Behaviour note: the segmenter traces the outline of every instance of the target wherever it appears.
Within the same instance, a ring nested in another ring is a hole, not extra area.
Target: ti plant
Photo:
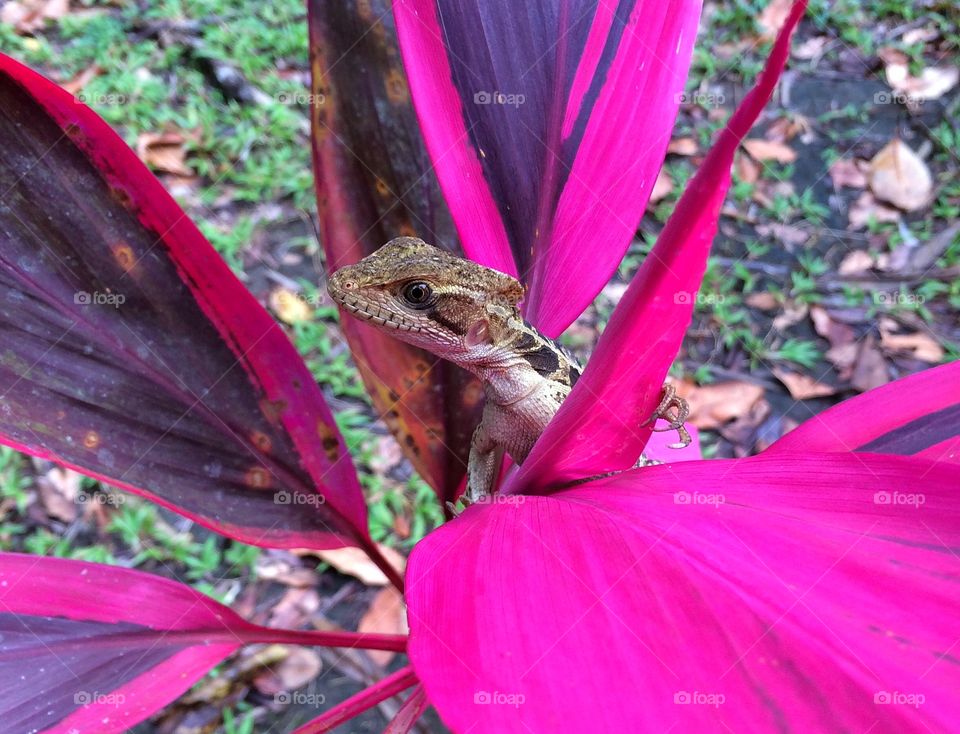
[[[722,131],[618,306],[583,376],[524,464],[505,476],[493,501],[474,506],[420,541],[402,579],[372,544],[357,473],[322,395],[286,337],[134,155],[102,120],[60,88],[7,57],[0,59],[0,437],[5,443],[146,496],[232,538],[272,548],[362,547],[407,597],[410,637],[271,629],[251,624],[226,607],[176,582],[109,566],[15,554],[0,555],[0,711],[8,731],[120,732],[162,708],[243,643],[264,642],[406,650],[411,663],[303,726],[301,732],[327,731],[386,698],[408,691],[389,732],[407,732],[430,704],[455,732],[664,731],[948,731],[960,720],[958,645],[960,366],[951,363],[860,396],[813,418],[756,457],[630,468],[650,439],[649,416],[687,327],[726,190],[734,151],[773,91],[805,4],[797,1],[754,88]],[[330,269],[354,262],[396,234],[411,234],[523,278],[529,289],[524,313],[548,336],[561,333],[601,289],[624,255],[663,159],[696,33],[700,3],[395,0],[392,15],[382,0],[310,2],[313,139],[323,241]],[[350,320],[343,325],[371,396],[440,502],[456,497],[480,392],[463,373]],[[568,488],[570,481],[623,471]]]

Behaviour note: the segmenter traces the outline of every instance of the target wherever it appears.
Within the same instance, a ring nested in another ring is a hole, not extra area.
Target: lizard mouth
[[[402,315],[381,307],[375,302],[367,301],[344,292],[339,292],[331,295],[341,306],[359,319],[370,321],[376,324],[401,331],[410,331],[419,332],[420,328],[416,323]]]

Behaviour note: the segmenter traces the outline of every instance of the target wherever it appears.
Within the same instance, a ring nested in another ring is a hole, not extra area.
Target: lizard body
[[[476,375],[484,385],[486,400],[480,425],[473,434],[467,472],[466,501],[477,501],[491,492],[503,452],[521,464],[580,376],[582,369],[566,351],[523,319],[518,308],[524,294],[523,286],[513,277],[448,253],[415,238],[400,236],[356,264],[339,269],[331,276],[327,287],[333,299],[347,312],[402,340],[455,363]],[[666,415],[669,408],[676,408],[676,416],[670,416],[671,428],[679,430],[683,446],[690,441],[682,427],[686,405],[669,389],[656,415]]]

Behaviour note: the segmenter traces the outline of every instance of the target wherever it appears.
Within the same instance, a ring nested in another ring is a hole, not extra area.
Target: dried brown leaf
[[[369,586],[386,586],[389,582],[385,575],[361,549],[353,547],[346,547],[337,549],[317,551],[306,551],[315,555],[341,573],[353,576]],[[379,549],[391,564],[402,573],[405,566],[405,559],[395,550],[383,545],[378,545]]]
[[[691,410],[690,421],[700,429],[714,429],[734,419],[748,414],[755,403],[763,398],[764,390],[762,386],[742,381],[729,381],[700,386],[688,381],[679,381],[677,385],[678,393],[688,401]]]
[[[136,149],[139,158],[154,170],[168,173],[183,177],[193,176],[194,172],[186,163],[185,137],[179,132],[165,132],[163,133],[141,133],[137,139]]]
[[[742,145],[753,158],[758,161],[763,161],[774,160],[780,163],[789,163],[794,162],[797,158],[797,153],[791,147],[780,141],[769,140],[758,138],[750,138],[742,141]]]
[[[818,381],[808,375],[794,372],[776,366],[771,369],[775,375],[787,388],[791,396],[796,400],[803,400],[835,394],[836,388]]]
[[[358,631],[365,633],[394,634],[400,635],[407,634],[408,630],[405,604],[402,596],[393,586],[382,589],[375,595],[369,608],[359,622]],[[372,650],[367,653],[371,658],[381,666],[386,666],[396,654],[392,651]]]
[[[846,187],[853,188],[865,188],[868,183],[867,176],[864,169],[868,169],[868,165],[864,162],[859,161],[852,159],[846,159],[842,158],[835,161],[829,168],[829,174],[833,183],[836,188]]]
[[[876,154],[870,163],[870,187],[877,198],[907,211],[915,211],[928,205],[931,199],[933,187],[933,180],[929,169],[924,161],[908,146],[896,137]]]

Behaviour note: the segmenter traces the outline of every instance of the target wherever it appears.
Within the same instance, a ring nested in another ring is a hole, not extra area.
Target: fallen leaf
[[[756,227],[756,231],[763,236],[769,236],[778,240],[792,250],[793,247],[804,244],[811,238],[811,231],[797,226],[774,222],[767,224],[761,224]]]
[[[779,118],[772,122],[764,133],[764,138],[769,141],[784,142],[791,140],[799,134],[809,132],[811,128],[810,121],[804,116],[797,114]]]
[[[402,635],[408,633],[406,610],[402,595],[392,586],[380,590],[374,597],[370,606],[359,622],[358,631],[364,633],[372,633]],[[396,654],[392,651],[376,650],[371,650],[367,653],[375,662],[382,666],[386,666]]]
[[[835,394],[836,388],[818,381],[808,375],[789,371],[779,367],[773,367],[772,371],[776,376],[787,388],[791,396],[796,400],[803,400]]]
[[[283,551],[269,551],[259,556],[255,564],[255,573],[259,579],[278,582],[287,586],[302,588],[311,588],[316,586],[319,580],[319,576],[315,570],[303,567],[299,558]]]
[[[696,141],[690,137],[673,138],[670,142],[667,149],[667,153],[683,156],[692,156],[698,153],[699,147]]]
[[[809,310],[809,305],[803,302],[789,300],[783,304],[783,311],[774,318],[772,324],[773,328],[781,332],[785,331],[790,327],[798,323],[807,317]]]
[[[870,187],[877,198],[907,211],[913,211],[923,208],[930,202],[933,186],[932,176],[929,169],[922,159],[902,141],[896,138],[889,143],[871,160],[869,181]]]
[[[279,601],[273,605],[269,612],[269,626],[287,629],[299,629],[310,623],[311,619],[320,608],[320,598],[315,588],[288,588]]]
[[[828,36],[814,36],[798,44],[794,44],[790,54],[795,58],[803,60],[809,60],[816,59],[822,56],[827,46],[831,40]]]
[[[866,228],[871,221],[882,223],[894,223],[900,220],[901,214],[898,210],[880,203],[870,191],[864,191],[849,209],[848,216],[849,221],[848,229],[855,230]]]
[[[79,92],[91,81],[103,72],[103,68],[96,64],[93,64],[77,74],[69,80],[59,85],[71,94],[75,95]]]
[[[881,346],[887,353],[904,353],[918,360],[929,363],[938,363],[942,361],[945,353],[943,348],[936,340],[926,333],[918,332],[903,334],[892,333],[886,330],[881,326]]]
[[[742,140],[742,145],[753,158],[758,161],[774,160],[783,164],[794,162],[797,158],[797,153],[789,146],[782,142],[757,138]]]
[[[746,296],[745,301],[748,306],[764,311],[772,311],[779,308],[780,303],[774,295],[768,292],[762,292],[760,293],[753,293]]]
[[[887,364],[873,336],[867,336],[860,345],[853,368],[850,380],[852,386],[860,392],[865,392],[888,383],[890,379]]]
[[[905,242],[899,246],[891,255],[890,261],[897,263],[896,271],[900,273],[922,273],[936,264],[936,262],[952,244],[956,242],[960,245],[960,221],[957,221],[932,237],[928,241],[910,246]]]
[[[194,171],[185,163],[186,155],[185,145],[186,139],[183,135],[177,132],[166,132],[164,133],[141,133],[137,139],[136,149],[139,158],[154,170],[169,173],[183,177],[189,177],[194,175]]]
[[[864,273],[873,267],[874,260],[871,254],[863,250],[855,250],[845,255],[838,268],[839,275],[852,275]]]
[[[71,522],[78,517],[78,503],[82,497],[81,490],[82,475],[69,469],[54,467],[45,474],[37,478],[38,493],[41,501],[47,513],[52,517],[67,523]]]
[[[738,151],[734,163],[734,174],[738,180],[747,183],[752,184],[756,183],[760,175],[760,167],[754,160]]]
[[[353,576],[368,586],[388,586],[389,581],[382,571],[372,561],[363,550],[355,547],[345,547],[337,549],[305,552],[315,555],[341,573]],[[388,562],[402,574],[405,564],[405,558],[392,548],[378,544],[378,548],[386,558]]]
[[[678,394],[687,400],[691,411],[689,421],[701,429],[714,429],[734,419],[748,414],[755,403],[763,398],[764,388],[757,384],[741,381],[727,381],[700,386],[688,381],[676,381]]]
[[[832,318],[826,309],[818,305],[813,305],[810,309],[810,317],[816,332],[822,337],[827,340],[831,347],[846,345],[854,342],[856,334],[853,328]]]
[[[791,0],[771,0],[764,8],[757,18],[757,24],[761,31],[761,38],[772,40],[783,26],[787,19],[793,4]]]
[[[294,324],[311,320],[314,311],[302,296],[286,288],[280,287],[271,292],[269,296],[269,304],[272,310],[280,320],[288,324]]]
[[[892,95],[888,101],[878,94],[878,101],[901,102],[909,106],[917,106],[927,100],[938,99],[951,90],[960,80],[960,70],[951,65],[924,67],[918,76],[911,75],[909,66],[910,60],[904,53],[896,49],[884,48],[877,53],[885,65],[885,77],[892,90],[903,97],[899,99]]]
[[[772,409],[768,401],[762,398],[754,403],[747,412],[718,429],[722,436],[734,445],[734,452],[736,456],[741,457],[751,455],[757,440],[757,431],[770,414]]]
[[[659,172],[649,199],[649,204],[652,205],[657,203],[667,197],[672,191],[674,187],[674,182],[663,166]]]
[[[56,20],[66,15],[69,11],[69,0],[20,0],[6,2],[0,10],[0,23],[12,26],[19,34],[29,34],[42,28],[48,20]]]
[[[299,689],[317,677],[322,669],[322,662],[319,656],[314,650],[304,647],[294,647],[276,646],[286,650],[286,655],[277,662],[271,662],[266,669],[253,679],[254,686],[263,693],[269,696],[273,696],[284,691],[289,691]]]
[[[867,176],[864,169],[869,170],[867,163],[851,159],[846,159],[842,158],[835,161],[829,168],[829,174],[833,183],[834,187],[839,188],[844,187],[864,189],[868,183]]]

